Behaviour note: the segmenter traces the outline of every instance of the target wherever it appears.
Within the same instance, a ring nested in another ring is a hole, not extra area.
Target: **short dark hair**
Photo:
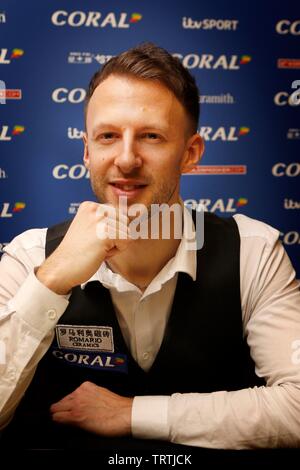
[[[86,115],[88,104],[97,86],[112,74],[130,76],[145,80],[155,80],[163,84],[175,95],[186,111],[191,121],[191,128],[193,133],[197,132],[198,123],[200,111],[199,98],[199,92],[194,77],[184,68],[179,59],[174,57],[164,49],[150,42],[146,42],[128,50],[112,58],[99,70],[94,74],[89,84],[85,101],[85,115]]]

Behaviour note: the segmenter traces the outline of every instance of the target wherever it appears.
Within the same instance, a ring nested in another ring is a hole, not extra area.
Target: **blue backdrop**
[[[93,198],[87,173],[82,164],[83,148],[82,143],[84,91],[92,74],[113,55],[146,40],[153,41],[178,56],[196,78],[201,92],[201,117],[199,130],[206,142],[206,151],[201,165],[182,178],[182,197],[197,205],[201,199],[207,209],[226,216],[239,212],[267,222],[280,230],[283,242],[300,276],[299,184],[300,168],[299,158],[300,128],[299,111],[300,95],[300,11],[296,1],[285,1],[274,7],[274,2],[254,0],[250,3],[218,0],[153,1],[121,0],[49,1],[39,2],[28,0],[24,2],[2,0],[0,9],[0,248],[14,236],[27,228],[47,226],[71,217],[81,201]]]

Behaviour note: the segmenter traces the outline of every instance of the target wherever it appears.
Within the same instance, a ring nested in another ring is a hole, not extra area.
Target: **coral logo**
[[[283,243],[286,245],[293,245],[300,244],[300,233],[297,231],[290,231],[286,233],[280,233],[280,235],[282,238]]]
[[[8,49],[4,48],[3,48],[1,49],[0,50],[0,64],[9,64],[11,61],[11,59],[15,59],[19,58],[24,55],[24,51],[23,49],[15,48],[12,51],[10,56],[9,57]]]
[[[172,55],[182,61],[182,65],[188,69],[192,69],[196,68],[203,69],[218,69],[220,68],[226,70],[239,70],[241,65],[249,63],[251,60],[251,56],[247,55],[242,55],[240,59],[238,55],[230,55],[232,56],[221,55],[217,57],[211,54],[204,54],[200,55],[192,53],[188,54],[184,56],[179,53],[175,53]]]
[[[57,103],[64,103],[67,101],[73,104],[77,104],[82,102],[85,98],[86,94],[86,90],[83,88],[76,88],[69,90],[66,88],[58,88],[52,91],[52,100]]]
[[[113,363],[117,365],[123,364],[125,363],[125,359],[121,357],[117,357],[113,358]]]
[[[278,92],[274,97],[274,103],[278,106],[287,106],[285,105],[294,106],[299,106],[300,104],[300,87],[290,94],[290,93],[283,91]]]
[[[213,201],[210,199],[199,199],[198,201],[194,199],[189,199],[184,201],[184,204],[192,208],[192,209],[201,210],[212,212],[216,212],[217,211],[221,213],[227,212],[228,213],[236,213],[238,208],[242,207],[248,204],[248,198],[240,197],[237,201],[233,198],[223,199],[217,199]]]
[[[238,134],[241,135],[245,135],[249,133],[250,132],[250,128],[248,127],[240,127],[239,132]]]
[[[131,23],[135,23],[141,20],[142,19],[142,15],[138,13],[132,13],[131,17],[129,21]]]
[[[280,34],[285,34],[300,35],[300,20],[292,21],[294,22],[284,19],[282,20],[281,20],[277,23],[275,28],[277,33]]]
[[[0,141],[9,141],[13,138],[10,136],[16,136],[21,134],[24,132],[25,128],[23,125],[15,125],[12,130],[11,135],[9,135],[9,126],[5,125],[4,124],[1,128],[0,126]]]
[[[273,176],[278,177],[286,176],[291,177],[296,177],[300,175],[300,163],[296,162],[290,163],[291,164],[287,164],[280,162],[275,164],[272,168],[272,172]]]
[[[54,12],[51,17],[51,22],[56,26],[63,26],[67,25],[73,27],[82,27],[80,26],[89,27],[103,28],[109,26],[112,28],[129,28],[131,24],[136,23],[142,19],[142,15],[138,13],[132,13],[130,17],[129,22],[127,22],[127,18],[128,14],[124,12],[118,14],[111,12],[105,15],[98,11],[91,11],[87,12],[81,11],[74,11],[69,13],[63,10],[59,10]]]
[[[23,210],[26,206],[27,205],[23,202],[16,202],[13,209],[13,212],[19,212]]]
[[[20,125],[15,125],[12,132],[12,135],[18,135],[23,133],[25,129],[25,127]]]
[[[248,200],[249,199],[245,198],[242,197],[238,199],[236,203],[237,208],[238,207],[242,207],[248,204]]]
[[[240,136],[247,135],[250,131],[250,127],[241,127],[239,128],[232,126],[227,129],[222,126],[215,130],[211,127],[200,127],[199,133],[205,141],[215,141],[217,140],[233,142],[238,140]]]
[[[23,202],[16,202],[13,207],[11,211],[10,208],[11,203],[7,202],[3,202],[5,203],[2,203],[2,208],[0,204],[0,217],[5,218],[9,218],[13,217],[14,213],[21,212],[26,206],[27,205]]]
[[[88,178],[90,177],[89,172],[83,164],[76,164],[70,167],[66,164],[58,164],[60,165],[56,165],[53,169],[52,174],[55,179],[60,179],[60,180],[68,178],[75,180],[81,179],[84,178]]]
[[[252,59],[252,57],[248,55],[243,55],[240,60],[240,64],[245,64],[249,63]]]

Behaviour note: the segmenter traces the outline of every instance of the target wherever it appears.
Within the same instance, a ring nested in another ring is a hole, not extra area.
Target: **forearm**
[[[25,279],[22,285],[9,300],[1,298],[2,304],[0,311],[0,340],[3,353],[0,365],[0,427],[6,424],[29,384],[38,363],[51,344],[53,338],[55,325],[59,318],[65,310],[68,304],[68,300],[51,292],[36,279],[33,270]],[[5,300],[7,305],[2,305]]]
[[[176,443],[206,448],[237,449],[269,448],[282,447],[300,447],[300,424],[299,420],[300,408],[299,389],[293,384],[279,386],[252,388],[231,392],[218,392],[206,394],[174,394],[170,397],[159,397],[164,399],[158,404],[157,397],[135,397],[132,414],[132,430],[134,437],[153,439],[164,439]],[[144,413],[148,409],[152,409],[151,416]]]

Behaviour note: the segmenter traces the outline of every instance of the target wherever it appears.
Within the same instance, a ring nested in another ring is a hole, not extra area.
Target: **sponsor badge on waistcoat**
[[[57,343],[60,348],[65,349],[91,351],[108,352],[113,353],[114,349],[113,332],[112,327],[102,326],[67,325],[60,325],[62,324],[56,326],[56,333]]]

